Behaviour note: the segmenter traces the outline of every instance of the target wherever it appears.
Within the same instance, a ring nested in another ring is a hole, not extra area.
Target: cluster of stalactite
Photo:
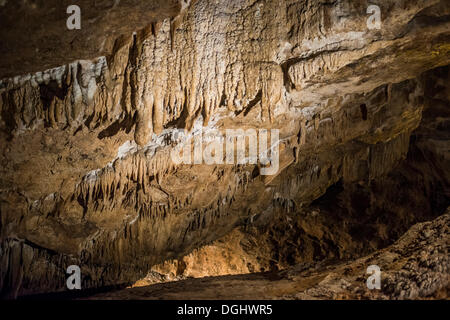
[[[197,247],[214,240],[277,202],[289,212],[321,196],[329,186],[342,179],[349,182],[372,179],[388,172],[407,154],[410,133],[420,124],[424,91],[420,80],[410,80],[426,70],[449,63],[448,48],[443,45],[449,37],[444,18],[429,27],[426,42],[416,32],[422,16],[441,17],[448,11],[443,1],[423,2],[408,7],[408,1],[389,1],[393,8],[385,18],[385,28],[378,32],[367,30],[365,13],[355,1],[251,1],[245,2],[205,0],[195,1],[177,17],[155,23],[134,34],[117,38],[112,56],[91,61],[79,61],[47,71],[0,81],[0,137],[7,146],[2,154],[2,225],[2,260],[2,290],[24,293],[62,289],[64,285],[59,274],[52,281],[33,269],[38,262],[51,275],[63,272],[68,261],[81,263],[86,285],[93,287],[136,280],[153,264],[182,255]],[[280,130],[280,171],[273,176],[261,176],[256,165],[175,165],[169,156],[174,144],[164,141],[165,130],[192,129],[200,117],[205,125],[219,113],[223,113],[217,123],[219,128],[274,128]],[[436,53],[427,55],[430,38]],[[16,179],[19,170],[32,172]],[[403,69],[395,73],[387,64]],[[414,43],[418,46],[416,51],[409,50]],[[412,58],[405,63],[404,54]]]

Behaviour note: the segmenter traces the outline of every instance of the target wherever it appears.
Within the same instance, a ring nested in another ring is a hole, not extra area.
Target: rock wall
[[[417,76],[428,70],[449,64],[449,4],[445,1],[379,1],[383,19],[381,29],[371,31],[367,26],[366,1],[229,1],[200,0],[192,2],[175,17],[155,22],[131,35],[116,38],[111,55],[93,60],[80,60],[51,70],[0,80],[0,137],[2,148],[0,159],[1,260],[0,283],[2,295],[10,296],[65,290],[65,270],[70,263],[80,265],[83,277],[82,288],[92,288],[133,282],[143,277],[153,265],[182,256],[225,235],[254,216],[262,214],[276,201],[286,208],[306,206],[325,193],[328,187],[338,182],[370,181],[386,174],[407,156],[411,132],[418,127],[422,116],[425,82]],[[280,170],[272,176],[261,175],[261,165],[176,165],[169,155],[177,143],[175,134],[180,128],[195,133],[237,128],[280,129]]]
[[[450,163],[447,146],[450,138],[448,124],[450,118],[448,81],[449,77],[449,67],[442,67],[425,73],[419,77],[424,86],[422,119],[420,125],[411,134],[407,156],[387,174],[383,174],[374,179],[367,179],[354,182],[341,180],[329,187],[325,193],[307,206],[300,207],[291,199],[277,198],[265,212],[254,216],[225,236],[196,250],[184,257],[165,262],[152,267],[146,277],[136,282],[133,286],[145,286],[155,283],[211,276],[233,275],[260,272],[276,272],[280,270],[289,270],[293,266],[307,268],[336,264],[342,261],[349,261],[385,248],[405,233],[414,223],[431,220],[442,213],[450,204],[450,188],[448,170]],[[438,287],[445,287],[445,283],[441,282]]]
[[[79,0],[75,1],[67,0],[1,0],[0,5],[0,54],[2,58],[0,62],[0,79],[17,76],[28,73],[34,73],[82,59],[91,59],[112,54],[115,40],[120,36],[124,35],[128,36],[133,32],[155,22],[165,19],[172,19],[177,16],[185,4],[185,0]],[[74,29],[67,27],[75,22],[75,18],[74,4],[79,8],[79,29]]]
[[[248,300],[252,299],[269,300],[275,299],[298,300],[368,300],[447,299],[449,286],[448,275],[449,258],[447,254],[449,239],[449,214],[448,209],[443,215],[431,221],[417,224],[410,228],[403,236],[390,246],[358,259],[327,265],[313,264],[309,265],[301,264],[279,272],[204,278],[205,279],[189,279],[171,283],[159,284],[147,287],[132,288],[94,295],[86,298],[93,300],[99,299],[106,300],[150,300],[154,299],[193,300],[211,299],[228,300]],[[380,290],[369,290],[366,285],[367,275],[366,270],[369,265],[378,265],[381,271],[380,278]]]

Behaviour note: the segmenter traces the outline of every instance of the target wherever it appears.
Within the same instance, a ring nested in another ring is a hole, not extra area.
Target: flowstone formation
[[[138,288],[133,288],[95,295],[88,299],[221,299],[225,300],[240,299],[286,299],[290,300],[317,299],[377,299],[381,300],[394,299],[445,299],[448,295],[448,273],[449,259],[448,255],[449,231],[449,210],[445,214],[430,222],[416,224],[397,241],[393,245],[369,255],[342,263],[337,263],[330,265],[313,264],[309,265],[301,264],[279,272],[247,275],[241,275],[182,280],[178,282]],[[367,276],[365,272],[367,266],[376,264],[382,269],[380,290],[367,290],[366,283]]]
[[[380,29],[368,28],[367,1],[232,1],[199,0],[177,4],[175,12],[149,21],[143,29],[109,38],[111,54],[90,60],[62,61],[65,65],[44,71],[0,80],[0,164],[0,208],[1,212],[0,285],[4,297],[66,290],[66,268],[70,265],[80,265],[84,289],[132,283],[144,277],[152,266],[187,255],[195,249],[225,236],[237,227],[251,224],[260,217],[271,218],[274,206],[288,212],[298,212],[326,193],[330,187],[341,184],[353,189],[358,184],[376,194],[372,181],[381,181],[407,158],[412,132],[419,127],[430,100],[445,105],[435,112],[445,119],[448,105],[448,66],[450,58],[450,6],[448,1],[378,1],[382,19]],[[176,134],[181,128],[190,134],[229,129],[279,129],[279,171],[273,175],[261,175],[261,164],[174,164],[170,153],[177,145]],[[418,219],[442,213],[448,205],[448,135],[434,139],[430,153],[437,156],[429,181],[417,183],[431,196],[422,202],[425,210]],[[438,123],[432,112],[430,124],[417,132],[448,132],[445,120]],[[132,21],[122,20],[125,29],[132,27]],[[313,250],[308,257],[315,259],[322,257]],[[411,188],[411,195],[425,192]],[[408,215],[407,224],[417,222]],[[434,92],[429,83],[441,89]],[[356,245],[354,255],[362,247]]]

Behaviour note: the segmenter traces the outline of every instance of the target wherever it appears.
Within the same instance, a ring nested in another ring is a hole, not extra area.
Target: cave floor
[[[448,209],[445,214],[432,221],[416,224],[397,241],[388,247],[361,258],[351,261],[325,265],[298,265],[282,271],[251,274],[196,278],[124,289],[93,295],[85,299],[100,299],[113,300],[117,299],[148,300],[152,299],[195,300],[199,299],[212,300],[216,299],[231,300],[238,299],[242,300],[251,299],[263,300],[278,299],[415,299],[419,298],[448,299],[449,261],[448,250],[449,238],[450,213]],[[366,270],[369,265],[378,265],[381,270],[381,290],[368,290],[366,283]]]

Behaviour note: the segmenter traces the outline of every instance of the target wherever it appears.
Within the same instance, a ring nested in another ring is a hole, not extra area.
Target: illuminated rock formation
[[[111,54],[90,60],[61,61],[62,66],[40,72],[3,79],[0,83],[0,140],[3,147],[0,155],[1,251],[0,287],[4,296],[11,296],[65,290],[65,269],[72,264],[81,265],[84,288],[131,283],[145,276],[153,265],[185,256],[193,250],[220,238],[258,216],[266,214],[275,203],[287,210],[298,211],[324,194],[330,186],[340,182],[368,184],[387,175],[407,156],[411,134],[421,122],[425,99],[433,97],[424,90],[433,74],[421,76],[426,71],[448,65],[450,58],[449,6],[447,1],[385,1],[381,2],[382,24],[381,29],[368,29],[366,1],[236,1],[199,0],[177,6],[177,16],[168,14],[152,20],[136,32],[110,38]],[[176,145],[175,129],[185,129],[189,132],[247,128],[280,130],[280,170],[273,176],[260,175],[261,165],[175,165],[169,155]],[[448,81],[448,74],[438,75],[441,82]],[[128,29],[133,27],[124,19],[119,22]]]

